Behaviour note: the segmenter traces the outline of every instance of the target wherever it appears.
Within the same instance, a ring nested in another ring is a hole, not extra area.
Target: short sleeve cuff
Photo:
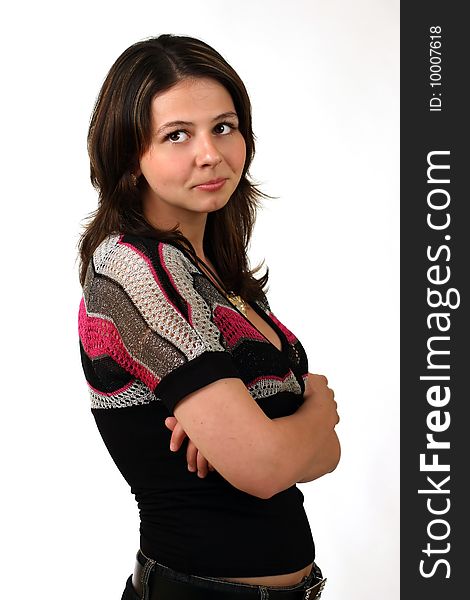
[[[215,381],[225,378],[240,378],[240,374],[231,356],[228,352],[214,351],[216,352],[208,351],[184,364],[174,370],[162,379],[155,389],[155,394],[158,399],[161,399],[168,409],[172,414],[177,403],[187,395]]]

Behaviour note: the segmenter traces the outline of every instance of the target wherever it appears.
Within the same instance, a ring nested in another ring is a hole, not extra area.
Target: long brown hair
[[[111,233],[123,233],[141,235],[180,244],[196,258],[196,253],[190,241],[175,227],[170,230],[159,229],[147,222],[142,209],[142,192],[147,184],[142,175],[136,185],[133,173],[137,170],[140,158],[150,145],[152,136],[151,103],[156,94],[167,90],[184,78],[209,77],[221,83],[231,95],[239,120],[239,128],[246,143],[246,159],[240,181],[229,202],[221,209],[208,213],[203,242],[204,252],[215,266],[227,289],[234,291],[249,301],[261,298],[269,276],[269,267],[260,279],[253,277],[263,263],[250,271],[247,251],[261,198],[273,198],[259,190],[249,177],[249,169],[255,153],[255,137],[252,129],[251,104],[245,86],[236,72],[219,53],[205,42],[191,37],[164,34],[134,44],[124,51],[112,66],[102,86],[93,110],[88,135],[88,147],[91,182],[99,193],[98,208],[91,213],[78,242],[80,261],[80,282],[83,287],[87,267],[96,248]]]

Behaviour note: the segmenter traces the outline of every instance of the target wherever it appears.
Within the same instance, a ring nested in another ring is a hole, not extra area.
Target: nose
[[[209,135],[201,135],[196,143],[195,157],[197,166],[200,167],[207,165],[212,166],[216,166],[223,160],[220,152],[212,137]]]

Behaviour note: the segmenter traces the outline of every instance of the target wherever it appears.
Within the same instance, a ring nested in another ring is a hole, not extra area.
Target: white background
[[[125,48],[143,38],[168,32],[199,37],[219,50],[243,78],[251,98],[258,151],[251,172],[264,191],[279,198],[267,201],[258,217],[250,253],[253,267],[264,258],[270,269],[269,298],[273,312],[301,339],[309,357],[309,371],[326,374],[339,402],[342,459],[335,473],[301,486],[317,549],[317,560],[328,579],[324,600],[396,600],[399,596],[399,232],[399,0],[226,1],[118,2],[22,2],[3,11],[1,28],[2,92],[2,363],[3,367],[1,437],[2,475],[2,598],[119,600],[138,547],[138,516],[134,498],[106,451],[92,417],[79,355],[77,319],[80,296],[76,243],[86,216],[96,207],[97,197],[89,182],[86,134],[94,100],[110,66]]]

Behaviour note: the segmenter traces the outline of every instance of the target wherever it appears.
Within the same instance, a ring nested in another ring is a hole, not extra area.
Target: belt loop
[[[142,600],[149,600],[149,586],[148,582],[150,577],[150,575],[154,568],[156,561],[150,558],[145,557],[146,561],[142,571],[141,579],[142,589]],[[144,557],[143,553],[142,554]]]
[[[316,600],[320,599],[322,593],[326,583],[326,578],[323,578],[314,585],[308,588],[305,592],[303,596],[303,600]],[[316,595],[312,595],[312,591],[314,594]]]
[[[263,586],[259,586],[260,596],[261,600],[269,600],[269,591],[267,587]]]

